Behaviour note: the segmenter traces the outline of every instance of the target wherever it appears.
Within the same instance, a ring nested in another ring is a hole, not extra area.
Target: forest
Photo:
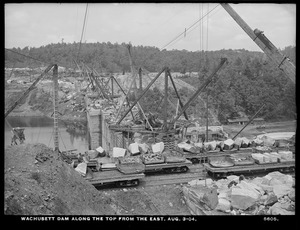
[[[296,119],[297,115],[296,106],[296,87],[266,56],[263,52],[248,51],[244,49],[235,50],[201,51],[193,52],[185,50],[160,50],[156,47],[142,46],[133,46],[131,50],[134,66],[143,68],[143,73],[158,72],[167,65],[171,72],[178,72],[182,74],[180,79],[190,84],[196,89],[201,85],[220,62],[221,58],[226,57],[227,62],[200,96],[205,99],[208,95],[209,108],[215,112],[220,122],[224,123],[229,118],[234,118],[243,113],[250,118],[265,104],[258,117],[262,117],[267,121],[279,121]],[[32,47],[16,48],[5,50],[5,66],[10,68],[23,67],[35,68],[52,63],[56,63],[60,66],[75,69],[76,67],[74,60],[95,69],[100,73],[127,73],[131,71],[126,43],[85,43],[81,44],[75,43],[63,43],[51,44],[37,48]],[[280,51],[296,64],[295,47],[289,46]],[[188,113],[205,110],[199,98],[192,105]],[[185,103],[192,93],[187,88],[178,90]],[[148,100],[144,100],[143,104],[152,100],[160,100],[153,89],[146,95]],[[162,110],[150,107],[146,110]],[[170,94],[175,94],[170,88]],[[169,112],[174,113],[174,107]]]

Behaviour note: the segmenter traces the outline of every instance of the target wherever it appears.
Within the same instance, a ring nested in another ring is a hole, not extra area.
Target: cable
[[[174,13],[173,15],[158,26],[148,34],[153,34],[154,32],[158,30],[158,28],[161,28],[168,22],[173,18],[179,14],[181,14],[185,8],[186,8],[190,5],[187,4],[184,8],[182,8]],[[149,35],[147,35],[143,37],[142,40],[146,41],[150,38]],[[150,17],[148,18],[146,18],[148,19],[144,21],[148,21]]]
[[[15,53],[20,55],[34,60],[44,64],[49,65],[49,63],[47,63],[32,57],[27,55],[25,55],[11,49],[5,48],[5,50]]]
[[[179,38],[184,34],[190,29],[193,27],[199,22],[207,15],[210,13],[220,5],[218,3],[218,5],[214,7],[214,8],[201,18],[199,19],[189,27],[183,32],[178,35],[164,46],[159,50],[162,50],[168,46]]]
[[[186,33],[187,34],[188,34],[193,31],[193,30],[197,28],[198,27],[195,27],[193,28]],[[181,37],[180,39],[175,42],[177,42],[184,37]],[[221,9],[220,7],[219,9]],[[211,10],[210,12],[212,12]],[[205,16],[204,15],[204,17],[205,17]],[[174,44],[175,44],[175,43],[174,42]],[[203,48],[203,45],[202,46]],[[202,50],[203,50],[203,49],[202,48]]]
[[[204,42],[204,38],[203,40],[204,35],[203,24],[203,20],[201,20],[201,28],[202,34],[200,35],[202,35],[201,39],[202,41],[202,45],[201,49],[203,52]],[[201,6],[201,14],[203,17],[203,4],[201,4],[202,8]]]
[[[199,26],[199,76],[200,74],[201,63],[202,55],[201,49],[202,47],[201,32],[201,26]],[[199,19],[200,19],[202,15],[201,16],[200,9],[200,3],[199,6]]]
[[[86,37],[87,24],[88,24],[89,12],[89,7],[87,10],[87,14],[85,24],[84,33],[83,37],[84,41],[86,39],[85,35]]]
[[[78,22],[78,4],[77,6],[76,17],[75,30],[75,34],[76,36]]]
[[[206,43],[207,41],[206,46],[206,51],[208,51],[208,30],[209,22],[208,24],[209,19],[209,15],[207,15],[207,34]],[[207,8],[207,12],[209,12],[209,4],[208,2]]]
[[[79,45],[79,47],[76,60],[78,61],[79,54],[81,49],[82,40],[84,32],[85,25],[87,13],[88,5],[88,4],[87,2],[85,13],[83,26],[82,30],[81,37]]]
[[[32,59],[37,61],[48,66],[49,65],[53,63],[49,62],[48,63],[43,61],[41,61],[31,56],[22,54],[23,53],[20,53],[11,49],[5,48],[5,50],[15,53],[21,56],[25,56],[24,57]],[[72,67],[65,66],[60,63],[56,62],[57,64],[58,65],[67,68],[65,69],[70,68]],[[46,75],[50,73],[48,72],[47,72]]]

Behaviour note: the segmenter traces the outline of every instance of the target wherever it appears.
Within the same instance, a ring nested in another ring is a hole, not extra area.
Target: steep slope
[[[23,145],[8,147],[5,151],[5,207],[4,212],[8,215],[111,215],[116,214],[112,200],[101,192],[97,190],[83,178],[72,168],[60,159],[57,153],[48,148],[42,144],[28,145]]]

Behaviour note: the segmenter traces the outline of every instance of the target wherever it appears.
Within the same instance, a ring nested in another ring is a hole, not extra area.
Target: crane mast
[[[248,35],[261,49],[269,58],[273,61],[274,65],[284,72],[287,77],[294,83],[295,83],[295,66],[289,59],[289,58],[282,54],[274,45],[263,33],[263,32],[257,29],[253,30],[251,28],[234,10],[228,3],[221,3],[221,5],[237,23]]]

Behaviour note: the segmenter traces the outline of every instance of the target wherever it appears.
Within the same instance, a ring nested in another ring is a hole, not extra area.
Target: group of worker
[[[20,144],[23,144],[25,140],[24,128],[16,127],[17,128],[12,128],[12,129],[11,133],[12,131],[11,145],[18,145],[17,140],[19,140]]]

